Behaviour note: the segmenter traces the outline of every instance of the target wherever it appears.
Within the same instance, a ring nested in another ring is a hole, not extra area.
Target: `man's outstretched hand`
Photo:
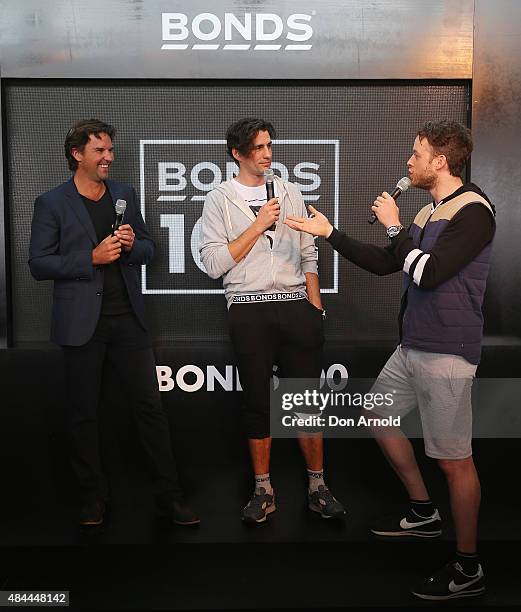
[[[313,216],[309,218],[288,215],[284,223],[294,230],[301,231],[317,236],[329,237],[334,228],[330,223],[325,215],[320,212],[310,205],[309,208]]]

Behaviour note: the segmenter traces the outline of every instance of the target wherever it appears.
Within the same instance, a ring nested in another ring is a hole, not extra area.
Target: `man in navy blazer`
[[[117,370],[133,410],[139,435],[154,475],[158,508],[175,523],[185,525],[198,524],[199,520],[183,499],[171,446],[168,419],[162,407],[155,369],[155,359],[146,325],[143,299],[140,286],[140,267],[153,259],[155,247],[140,212],[135,191],[131,186],[107,179],[113,158],[114,127],[92,118],[78,122],[68,131],[65,142],[65,155],[73,175],[69,181],[38,197],[35,202],[31,233],[29,267],[35,280],[54,280],[51,339],[63,348],[73,466],[82,493],[81,526],[90,526],[103,524],[108,495],[108,484],[101,466],[97,417],[104,361],[109,360]],[[116,215],[114,205],[118,199],[125,201],[124,223],[113,233],[113,226]]]

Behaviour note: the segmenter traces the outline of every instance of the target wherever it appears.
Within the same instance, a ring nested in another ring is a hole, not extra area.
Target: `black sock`
[[[410,499],[410,507],[416,515],[422,518],[428,518],[432,516],[435,510],[435,508],[431,500],[421,501]]]
[[[478,571],[479,559],[477,553],[463,553],[456,550],[456,558],[457,562],[461,565],[464,575],[471,576],[475,575]]]

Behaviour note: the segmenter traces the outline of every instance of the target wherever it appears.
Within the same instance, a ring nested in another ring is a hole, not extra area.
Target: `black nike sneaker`
[[[481,596],[485,591],[485,580],[482,566],[478,563],[478,571],[473,575],[468,575],[464,573],[461,565],[456,561],[452,561],[436,573],[426,579],[416,588],[412,590],[413,595],[422,599],[436,601],[441,601],[458,598]]]
[[[436,508],[430,517],[421,517],[410,507],[407,512],[401,517],[384,518],[376,522],[371,529],[372,533],[379,536],[390,537],[408,536],[422,538],[433,538],[438,537],[442,534],[441,523],[441,516]]]

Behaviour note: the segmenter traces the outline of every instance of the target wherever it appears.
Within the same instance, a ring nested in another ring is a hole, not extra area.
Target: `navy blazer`
[[[51,340],[59,345],[80,346],[89,341],[93,334],[99,319],[101,310],[104,273],[104,266],[92,266],[92,252],[99,242],[91,218],[71,178],[69,181],[38,197],[35,202],[32,222],[29,255],[29,264],[32,275],[37,280],[54,280],[54,288],[51,327]],[[118,260],[132,307],[142,326],[146,328],[144,303],[141,291],[140,277],[141,265],[149,262],[154,257],[155,245],[147,230],[140,211],[135,190],[130,186],[123,183],[107,180],[106,185],[114,202],[119,198],[127,201],[124,222],[132,226],[136,239],[130,253],[123,252]]]

